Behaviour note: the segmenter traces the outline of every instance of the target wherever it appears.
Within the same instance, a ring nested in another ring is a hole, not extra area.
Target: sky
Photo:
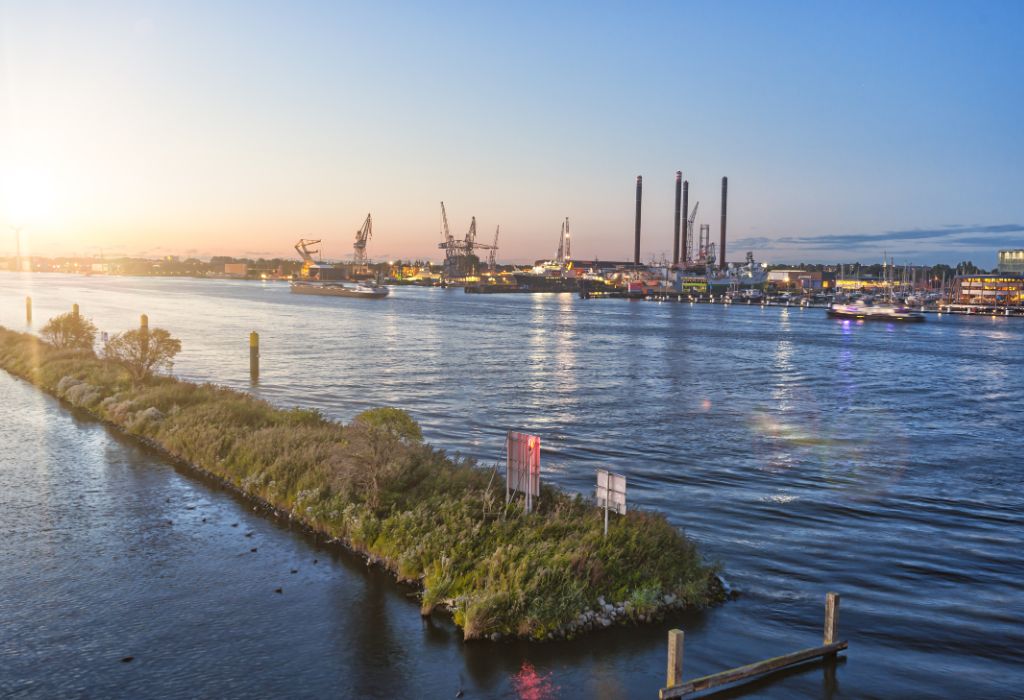
[[[781,2],[564,3],[70,2],[0,0],[0,255],[13,253],[17,226],[26,251],[39,254],[292,256],[298,238],[323,238],[326,257],[343,259],[368,212],[373,215],[372,259],[441,258],[439,203],[444,200],[453,234],[461,238],[475,215],[479,240],[490,243],[500,224],[499,262],[523,262],[555,255],[561,222],[570,217],[574,258],[632,259],[635,177],[644,176],[642,258],[672,257],[675,171],[682,170],[701,223],[718,239],[721,177],[729,176],[728,258],[741,261],[747,249],[766,262],[880,262],[884,253],[915,265],[968,260],[993,268],[998,248],[1024,247],[1024,55],[1022,2]]]

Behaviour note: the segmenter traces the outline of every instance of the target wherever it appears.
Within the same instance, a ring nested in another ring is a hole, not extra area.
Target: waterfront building
[[[975,274],[956,276],[952,289],[954,303],[983,305],[988,306],[1017,306],[1024,305],[1024,275],[998,274]]]
[[[768,271],[768,284],[778,289],[787,289],[826,290],[835,287],[835,274],[827,271],[811,271],[796,269],[777,269]]]
[[[1016,250],[1000,250],[998,253],[998,259],[997,270],[999,274],[1006,275],[1024,275],[1024,249],[1018,249]]]
[[[245,278],[248,274],[248,263],[224,263],[224,274],[229,277]]]

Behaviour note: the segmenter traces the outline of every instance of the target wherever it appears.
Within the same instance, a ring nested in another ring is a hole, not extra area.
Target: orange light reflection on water
[[[518,698],[522,700],[545,700],[556,697],[558,688],[551,680],[552,673],[540,675],[530,662],[524,660],[521,669],[512,678],[512,684]]]

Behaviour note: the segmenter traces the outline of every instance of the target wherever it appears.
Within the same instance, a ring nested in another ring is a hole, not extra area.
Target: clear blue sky
[[[298,236],[324,237],[328,253],[341,258],[368,210],[376,221],[371,256],[438,256],[438,201],[445,200],[455,233],[462,234],[475,214],[484,240],[502,226],[501,260],[521,261],[555,254],[560,220],[572,218],[574,256],[631,257],[635,176],[645,176],[643,257],[671,253],[674,172],[681,169],[717,238],[720,177],[730,176],[730,259],[750,249],[761,259],[776,261],[878,261],[885,250],[902,262],[974,262],[993,267],[997,247],[1024,247],[1024,41],[1024,3],[728,2],[647,4],[409,3],[57,3],[0,1],[0,170],[4,176],[0,222],[25,224],[36,252],[288,254]],[[19,196],[39,204],[18,208]]]

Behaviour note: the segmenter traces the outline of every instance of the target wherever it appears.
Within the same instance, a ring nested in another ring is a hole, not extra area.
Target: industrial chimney
[[[720,243],[718,255],[719,255],[719,267],[723,270],[727,268],[726,255],[726,235],[727,213],[727,194],[728,178],[723,176],[722,181],[721,206]]]
[[[673,264],[678,265],[680,256],[680,218],[681,196],[681,171],[677,171],[675,182],[675,214],[674,225],[673,248]]]
[[[683,182],[682,206],[683,214],[681,241],[681,261],[685,267],[688,260],[689,247],[688,236],[689,228],[688,187],[688,181]]]
[[[637,267],[640,263],[640,249],[641,227],[641,212],[642,190],[642,176],[637,175],[636,194],[635,234],[634,263]]]

